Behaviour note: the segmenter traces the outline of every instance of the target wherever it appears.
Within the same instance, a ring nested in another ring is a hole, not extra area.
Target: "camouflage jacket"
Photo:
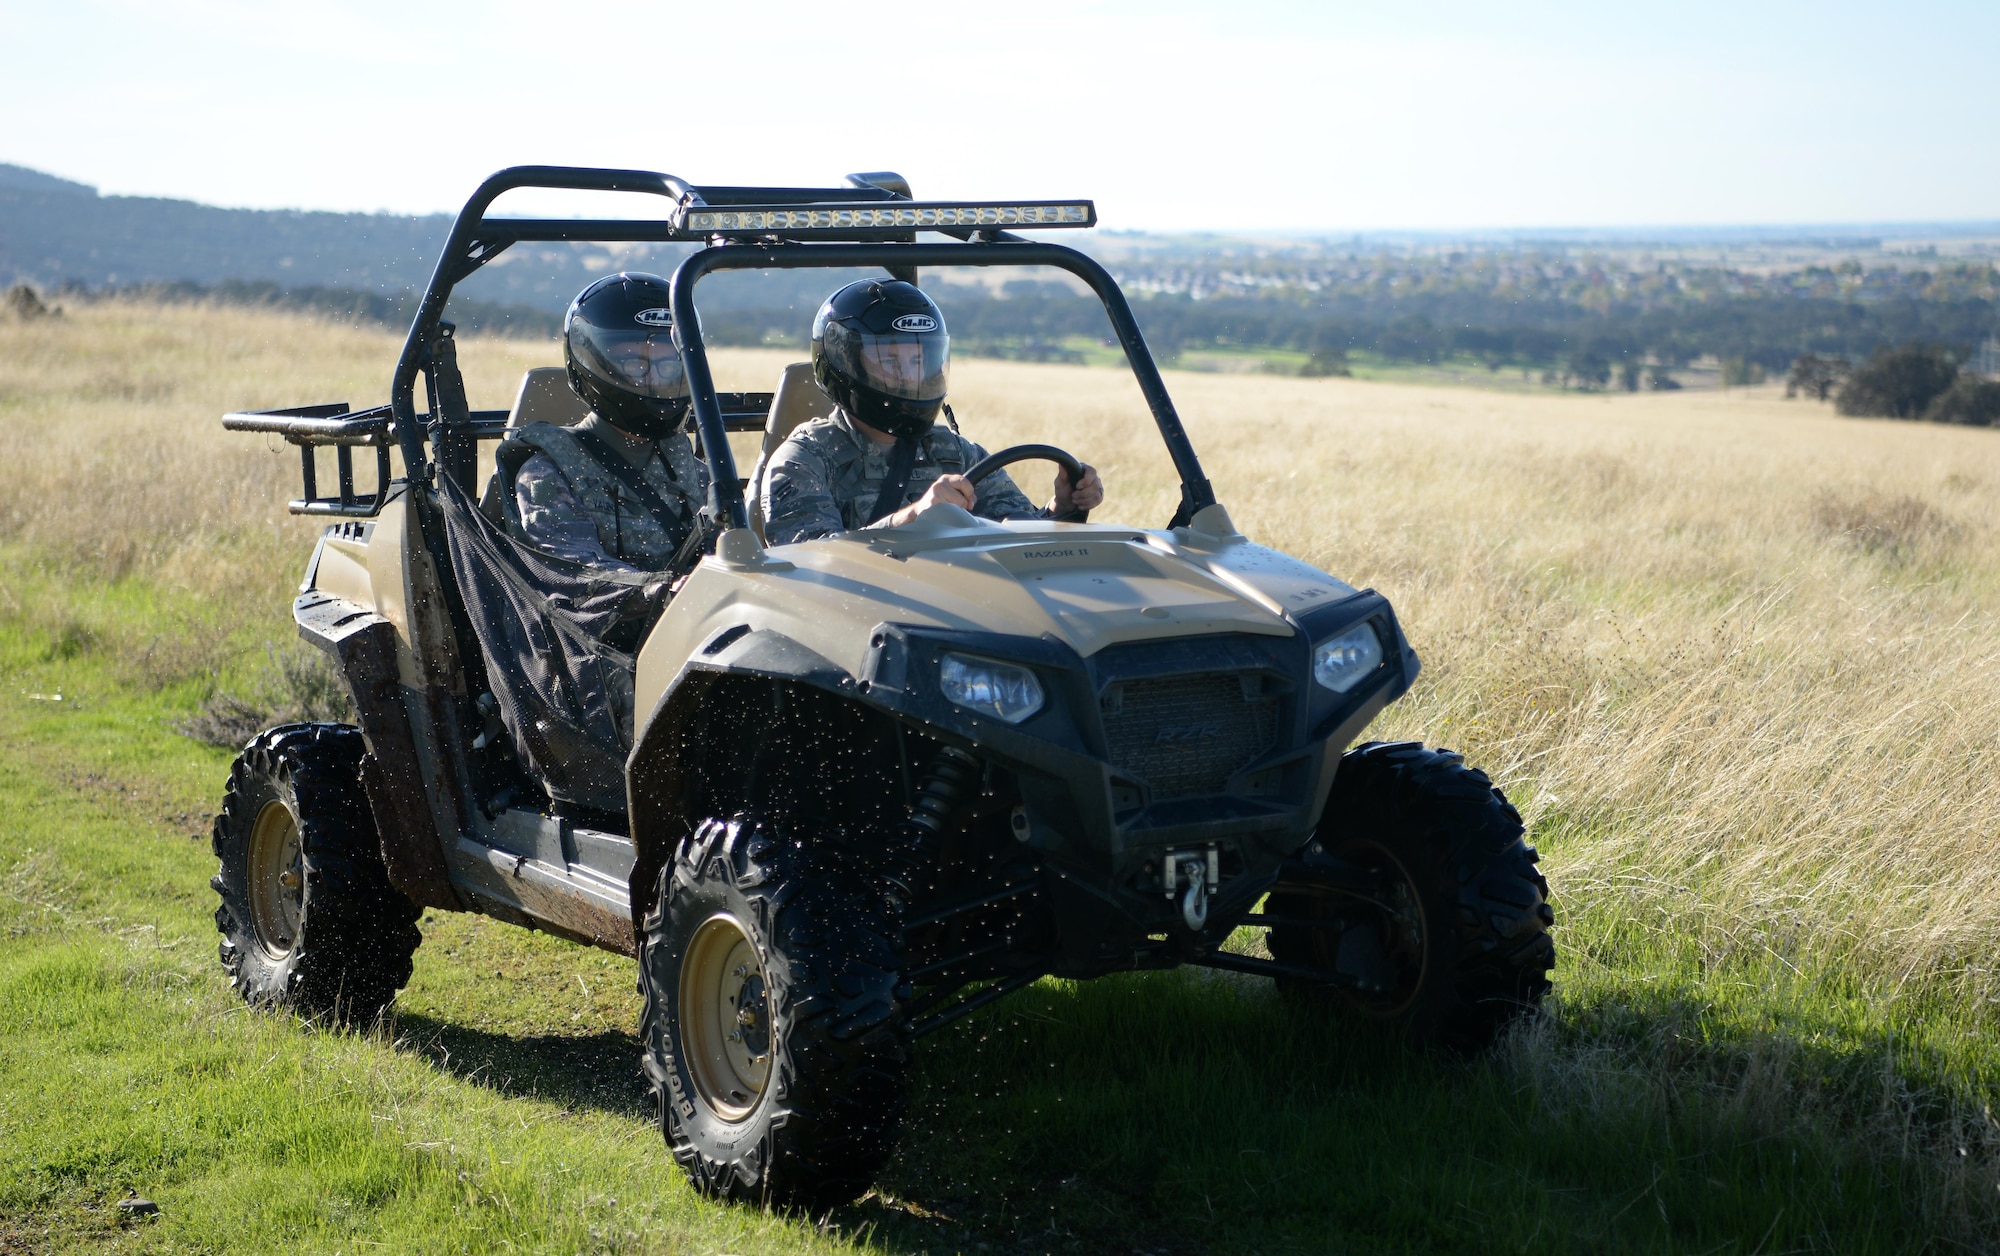
[[[815,539],[866,525],[887,475],[892,447],[881,445],[856,430],[838,410],[832,417],[809,422],[796,429],[773,454],[763,475],[761,505],[768,544],[777,545]],[[961,474],[986,455],[987,450],[940,424],[920,439],[917,457],[899,508],[917,501],[941,474]],[[974,513],[994,520],[1043,517],[1003,470],[985,479],[980,485]]]
[[[508,532],[517,539],[565,558],[610,570],[653,571],[665,569],[691,529],[707,487],[707,472],[686,436],[677,434],[653,443],[643,464],[632,463],[671,510],[673,527],[664,529],[632,491],[606,470],[571,429],[536,422],[509,437],[496,453],[497,474],[512,479],[512,492],[501,494]],[[622,447],[624,437],[599,425],[593,429],[613,450]]]

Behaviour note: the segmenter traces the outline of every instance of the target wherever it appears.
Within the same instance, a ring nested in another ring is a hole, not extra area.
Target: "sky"
[[[0,0],[0,158],[120,193],[185,198],[218,205],[423,213],[455,210],[484,175],[513,164],[611,165],[661,170],[698,183],[836,184],[847,171],[894,169],[936,199],[1092,196],[1108,229],[1313,231],[1924,222],[2000,219],[2000,107],[1992,90],[2000,7],[1994,0],[1783,3],[1290,3],[1283,0],[1066,0],[1058,4],[624,0],[462,5],[197,0]],[[534,212],[605,212],[602,206],[513,198],[502,206]]]

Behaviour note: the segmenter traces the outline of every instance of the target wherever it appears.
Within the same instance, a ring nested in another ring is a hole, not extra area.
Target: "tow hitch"
[[[1170,900],[1178,897],[1183,921],[1192,932],[1204,930],[1208,917],[1210,893],[1220,884],[1220,860],[1217,845],[1211,844],[1204,850],[1188,850],[1170,851],[1163,857],[1162,882],[1166,897]]]

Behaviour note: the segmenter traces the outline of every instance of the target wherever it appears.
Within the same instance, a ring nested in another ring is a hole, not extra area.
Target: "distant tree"
[[[1829,400],[1853,368],[1845,357],[1820,355],[1807,353],[1794,360],[1787,380],[1785,396],[1790,399],[1801,394],[1822,402]]]
[[[1965,372],[1960,374],[1952,384],[1925,408],[1922,417],[1927,421],[1972,426],[2000,426],[2000,383]]]
[[[1724,359],[1721,365],[1721,382],[1724,387],[1744,386],[1760,384],[1765,380],[1765,369],[1762,363],[1739,356]]]
[[[1308,377],[1351,377],[1343,333],[1335,327],[1323,325],[1313,332],[1307,343],[1308,356],[1299,373]]]
[[[1619,372],[1621,387],[1628,392],[1637,392],[1640,387],[1642,368],[1640,364],[1629,359],[1622,364]]]
[[[1982,341],[1975,351],[1971,359],[1965,366],[1968,371],[1991,378],[2000,378],[2000,337],[1989,337]]]
[[[1438,355],[1443,337],[1428,316],[1420,314],[1395,316],[1377,335],[1375,347],[1384,356],[1393,359],[1411,361],[1434,361]]]
[[[1862,417],[1918,418],[1936,398],[1951,387],[1959,372],[1956,359],[1949,351],[1934,345],[1908,345],[1876,353],[1867,363],[1853,371],[1836,396],[1836,409],[1841,414]]]
[[[59,309],[52,311],[41,299],[34,289],[26,284],[15,284],[5,295],[4,302],[7,309],[16,316],[24,320],[29,320],[60,313]]]
[[[1682,389],[1682,385],[1670,372],[1666,366],[1655,365],[1647,369],[1647,387],[1654,391],[1669,391]]]
[[[1587,390],[1605,387],[1611,378],[1611,365],[1604,356],[1593,350],[1586,350],[1573,355],[1568,362],[1568,374],[1577,387]]]

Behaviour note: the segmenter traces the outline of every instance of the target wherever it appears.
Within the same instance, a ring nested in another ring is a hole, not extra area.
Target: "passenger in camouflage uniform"
[[[503,468],[514,466],[512,494],[503,499],[508,529],[517,539],[559,556],[604,569],[651,572],[665,570],[688,537],[707,487],[707,469],[695,456],[690,438],[678,433],[656,440],[630,435],[595,413],[570,429],[537,422],[512,435],[499,449],[495,461]],[[639,495],[607,471],[593,447],[613,449],[670,509],[666,521],[658,519]]]
[[[1104,500],[1100,477],[1088,465],[1074,486],[1059,472],[1051,505],[1038,510],[1003,471],[988,476],[975,488],[962,473],[987,455],[984,448],[939,423],[948,376],[949,343],[940,312],[925,294],[908,283],[867,280],[846,286],[827,300],[815,318],[812,345],[816,380],[839,408],[833,416],[802,425],[773,453],[760,478],[766,539],[772,546],[810,540],[874,524],[899,526],[935,504],[950,503],[990,519],[1057,518],[1094,508]]]
[[[565,321],[565,352],[571,386],[593,411],[571,428],[536,422],[511,435],[496,454],[508,531],[518,539],[564,558],[612,571],[657,572],[667,569],[697,526],[709,478],[684,431],[690,393],[672,331],[667,282],[655,276],[623,273],[594,282],[573,302]]]

